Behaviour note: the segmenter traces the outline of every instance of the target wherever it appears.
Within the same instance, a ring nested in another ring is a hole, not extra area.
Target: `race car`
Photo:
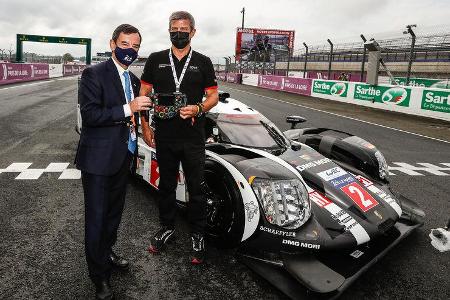
[[[358,277],[415,229],[423,224],[425,214],[414,202],[390,189],[387,163],[382,153],[374,145],[359,137],[337,130],[322,128],[296,128],[297,124],[307,121],[299,116],[287,116],[286,121],[291,124],[292,129],[282,132],[269,120],[256,110],[235,99],[230,98],[230,94],[220,92],[218,105],[206,114],[206,146],[205,180],[202,187],[207,199],[207,233],[210,241],[218,247],[236,248],[241,261],[293,299],[312,298],[333,298],[338,296]],[[139,138],[139,147],[137,175],[157,189],[159,180],[158,164],[155,149],[148,146]],[[176,194],[180,205],[185,206],[189,200],[181,164]]]

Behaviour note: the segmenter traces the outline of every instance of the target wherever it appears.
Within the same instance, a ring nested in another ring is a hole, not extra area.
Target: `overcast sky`
[[[270,1],[262,0],[235,1],[231,0],[214,1],[196,0],[133,0],[79,0],[75,1],[27,0],[0,0],[0,49],[15,48],[16,33],[81,37],[91,38],[93,43],[92,53],[108,51],[111,34],[115,27],[122,23],[130,23],[140,30],[143,37],[140,54],[146,56],[152,52],[169,47],[168,18],[171,12],[178,10],[186,10],[192,13],[196,20],[197,33],[192,43],[194,49],[211,57],[214,63],[223,56],[232,56],[234,52],[236,28],[241,26],[241,9],[245,6],[245,27],[295,30],[295,50],[300,49],[303,42],[312,45],[325,44],[328,37],[336,43],[343,41],[359,41],[359,34],[364,33],[368,37],[374,34],[401,36],[406,24],[418,24],[418,30],[429,32],[440,32],[449,28],[450,0],[274,0]],[[84,56],[85,46],[71,45],[43,44],[27,42],[24,46],[24,51],[45,54],[62,54],[68,52],[76,56]]]

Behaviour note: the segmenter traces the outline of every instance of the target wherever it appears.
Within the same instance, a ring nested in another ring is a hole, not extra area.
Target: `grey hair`
[[[170,30],[171,23],[172,21],[179,20],[189,20],[191,29],[195,29],[195,22],[194,18],[189,12],[185,11],[176,11],[171,14],[169,18],[169,28]]]

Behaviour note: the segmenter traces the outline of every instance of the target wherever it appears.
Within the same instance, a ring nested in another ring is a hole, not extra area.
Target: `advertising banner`
[[[225,72],[219,72],[216,77],[218,77],[216,78],[222,81],[226,81],[226,77],[227,77]]]
[[[345,82],[333,81],[314,80],[313,83],[313,92],[316,93],[335,96],[338,97],[346,97],[347,95],[348,87],[348,83]]]
[[[412,89],[398,86],[375,86],[364,84],[355,84],[354,99],[361,100],[370,101],[379,103],[383,103],[391,105],[397,105],[405,107],[409,107],[410,100],[411,96],[411,90]]]
[[[410,78],[409,86],[413,86],[428,87],[433,88],[450,89],[450,80],[448,79],[442,79],[420,78]],[[406,77],[394,77],[395,81],[400,85],[406,85]]]
[[[50,78],[61,77],[63,76],[63,65],[61,64],[49,64],[49,76]]]
[[[4,63],[0,63],[0,84],[6,84],[18,82],[45,79],[49,79],[49,68],[47,64],[26,64]]]
[[[282,89],[282,85],[283,77],[279,76],[265,75],[261,75],[259,78],[259,82],[258,86],[264,88],[275,90],[280,90]]]
[[[71,76],[81,74],[82,72],[86,67],[86,65],[63,65],[63,76]]]
[[[284,77],[283,83],[282,90],[289,92],[305,95],[311,95],[312,80],[311,79],[307,79],[290,77]]]
[[[233,73],[227,73],[227,82],[236,83],[240,84],[241,83],[242,75],[243,74]]]
[[[430,90],[424,89],[422,97],[421,106],[422,109],[439,112],[450,113],[450,91],[444,91]]]
[[[259,74],[242,74],[242,84],[247,85],[254,86],[258,86],[259,80]]]
[[[270,62],[278,61],[282,57],[287,57],[289,50],[293,51],[294,43],[295,31],[291,30],[277,30],[269,29],[247,28],[238,28],[236,36],[236,60],[241,61]]]

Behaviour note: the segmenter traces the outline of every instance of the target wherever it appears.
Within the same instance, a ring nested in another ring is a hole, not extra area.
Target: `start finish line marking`
[[[65,180],[77,180],[81,179],[81,171],[75,168],[67,168],[71,163],[51,163],[45,168],[29,168],[33,163],[24,163],[14,162],[4,169],[0,169],[0,173],[20,173],[14,178],[17,180],[37,180],[45,173],[61,173],[58,179]],[[426,163],[417,163],[413,164],[402,162],[392,162],[392,166],[389,166],[390,175],[426,176],[428,175],[441,176],[450,176],[450,163],[440,163],[436,164]]]
[[[51,163],[44,169],[37,169],[29,168],[33,163],[11,163],[8,167],[4,169],[0,169],[0,173],[20,173],[14,178],[17,180],[35,180],[39,179],[42,174],[47,173],[61,173],[58,179],[69,179],[76,180],[81,179],[81,174],[80,170],[73,168],[67,168],[71,163]]]

